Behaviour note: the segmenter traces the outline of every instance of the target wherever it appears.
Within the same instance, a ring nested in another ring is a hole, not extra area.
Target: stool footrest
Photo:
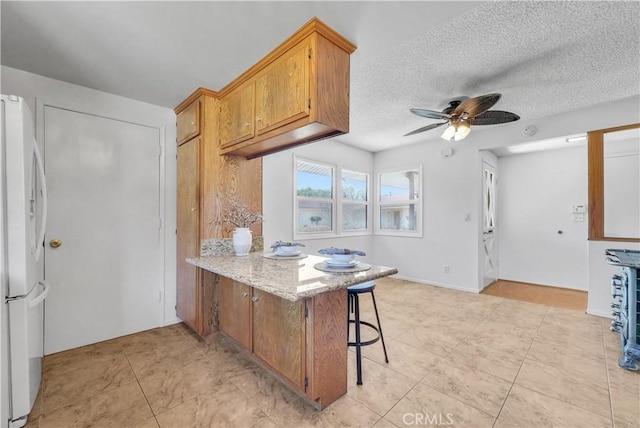
[[[377,337],[367,341],[362,341],[358,344],[357,342],[348,342],[349,347],[350,346],[366,346],[370,345],[379,341],[381,336],[378,327],[368,322],[360,320],[360,324],[368,327],[372,329],[377,332]],[[349,323],[354,324],[355,324],[355,320],[349,320]]]

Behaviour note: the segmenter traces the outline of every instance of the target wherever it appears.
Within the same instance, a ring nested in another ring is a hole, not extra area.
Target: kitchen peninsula
[[[214,286],[218,288],[218,314],[220,331],[248,353],[254,359],[319,408],[322,409],[346,393],[347,383],[347,287],[397,273],[397,268],[361,264],[369,269],[348,273],[328,273],[314,268],[318,263],[322,263],[325,258],[311,255],[298,259],[279,259],[267,258],[261,253],[255,252],[246,257],[227,255],[206,256],[186,259],[188,263],[215,274]]]

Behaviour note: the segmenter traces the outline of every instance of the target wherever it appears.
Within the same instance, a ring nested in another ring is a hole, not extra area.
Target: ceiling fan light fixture
[[[456,133],[456,126],[452,123],[450,123],[441,136],[444,140],[451,141],[454,137]]]
[[[454,135],[454,139],[455,141],[459,141],[463,139],[470,134],[470,127],[468,123],[466,122],[460,122],[457,127]]]

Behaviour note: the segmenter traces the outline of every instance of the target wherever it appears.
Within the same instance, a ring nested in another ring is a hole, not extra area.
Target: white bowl
[[[336,261],[345,263],[350,262],[355,259],[355,254],[332,254],[332,259]]]
[[[279,246],[276,251],[282,254],[294,254],[299,251],[297,246]]]

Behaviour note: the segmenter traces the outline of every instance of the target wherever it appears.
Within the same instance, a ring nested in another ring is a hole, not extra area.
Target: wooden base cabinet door
[[[304,302],[292,302],[270,294],[253,289],[253,354],[283,376],[301,391],[305,391],[305,329]]]
[[[200,218],[199,189],[199,180],[200,138],[195,138],[179,146],[177,150],[177,283],[176,309],[177,316],[198,333],[202,334],[199,310],[199,287],[198,268],[187,263],[184,259],[199,256],[200,250],[199,224]]]
[[[251,287],[237,282],[225,277],[220,277],[219,286],[219,316],[220,330],[226,334],[247,350],[251,352]]]

